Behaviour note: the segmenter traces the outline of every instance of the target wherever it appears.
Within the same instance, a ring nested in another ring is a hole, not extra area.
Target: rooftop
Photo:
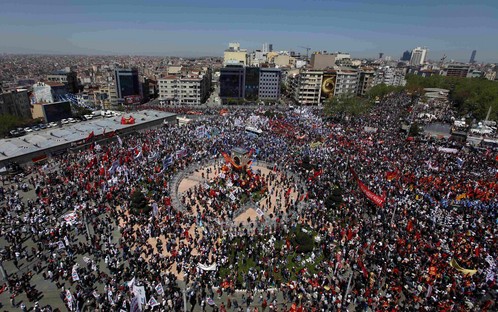
[[[145,110],[123,115],[124,116],[133,116],[135,119],[135,125],[121,125],[121,116],[109,118],[99,118],[87,121],[63,125],[60,129],[59,127],[46,129],[29,133],[21,137],[5,139],[0,139],[0,162],[7,161],[10,159],[58,146],[62,146],[71,143],[85,139],[93,131],[95,136],[106,133],[127,128],[160,119],[174,116],[177,114],[151,110]]]

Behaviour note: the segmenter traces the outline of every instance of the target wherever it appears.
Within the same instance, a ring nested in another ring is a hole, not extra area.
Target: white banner
[[[214,263],[208,266],[200,263],[196,265],[198,266],[197,267],[201,269],[201,270],[208,271],[212,271],[216,270],[217,266],[216,263]]]

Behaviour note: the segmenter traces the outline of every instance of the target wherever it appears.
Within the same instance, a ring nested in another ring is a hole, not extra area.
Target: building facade
[[[245,66],[230,65],[220,69],[220,76],[219,80],[220,90],[220,97],[224,104],[230,102],[243,100],[245,97]]]
[[[418,65],[422,65],[425,63],[427,55],[427,50],[426,48],[418,47],[414,49],[413,48],[411,55],[410,61],[410,65],[414,66]]]
[[[229,43],[229,47],[224,52],[224,60],[223,64],[224,66],[231,65],[241,65],[246,66],[248,63],[248,57],[247,50],[245,49],[241,49],[239,43]]]
[[[477,51],[475,50],[473,50],[471,54],[471,56],[469,62],[470,64],[474,64],[475,63],[475,59]]]
[[[320,70],[328,68],[333,68],[331,67],[335,66],[336,60],[336,54],[332,54],[312,53],[311,58],[310,65],[313,70]]]
[[[115,79],[116,91],[118,98],[118,102],[123,102],[125,97],[129,96],[140,95],[140,85],[139,80],[138,69],[134,68],[129,69],[115,69]]]
[[[461,77],[465,78],[468,74],[470,69],[470,66],[466,64],[448,64],[445,71],[442,72],[447,76],[450,77]]]
[[[207,98],[208,98],[211,85],[211,75],[208,73],[201,74],[192,74],[176,76],[171,75],[157,80],[158,87],[159,99],[169,105],[171,104],[180,105],[198,105],[206,102]]]
[[[323,76],[323,71],[305,70],[298,74],[297,77],[297,85],[294,89],[294,99],[299,103],[303,105],[316,105],[320,104],[320,95]]]
[[[359,74],[358,70],[351,68],[336,68],[336,80],[335,87],[334,96],[338,96],[346,94],[356,94],[358,88],[359,78]]]
[[[280,89],[281,79],[282,73],[280,69],[272,68],[261,68],[259,72],[259,92],[258,96],[260,100],[278,100],[280,97]]]
[[[54,99],[51,86],[47,84],[42,82],[39,82],[32,86],[31,103],[53,103]]]
[[[258,67],[246,67],[245,70],[245,88],[244,95],[245,99],[249,100],[250,101],[254,101],[258,99],[260,83],[260,68]]]
[[[357,94],[357,95],[361,96],[365,96],[370,89],[374,86],[375,80],[375,70],[371,68],[364,68],[359,71]]]
[[[394,68],[388,66],[384,67],[381,67],[376,70],[375,75],[374,81],[374,85],[380,84],[384,84],[392,86],[402,86],[406,85],[405,73],[402,69]]]

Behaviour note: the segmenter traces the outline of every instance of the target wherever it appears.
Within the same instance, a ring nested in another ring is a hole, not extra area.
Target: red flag
[[[406,228],[407,231],[410,232],[413,230],[413,224],[412,220],[409,220]]]
[[[386,172],[386,180],[390,181],[394,179],[398,178],[398,170],[394,170],[396,171],[390,171]]]
[[[171,199],[170,197],[166,197],[164,200],[165,207],[166,206],[171,206]]]
[[[94,131],[93,131],[90,133],[89,134],[85,140],[87,142],[95,136]]]
[[[366,268],[363,263],[359,258],[358,260],[358,264],[362,271],[365,278],[369,277],[368,276],[368,270],[367,272]]]
[[[372,192],[364,183],[360,181],[358,176],[355,171],[352,167],[350,167],[350,171],[351,171],[354,178],[359,186],[361,191],[373,202],[379,207],[383,207],[383,206],[385,202],[385,195],[383,196],[382,197]]]
[[[347,233],[347,237],[348,241],[352,239],[354,234],[352,230],[350,229],[348,229]]]

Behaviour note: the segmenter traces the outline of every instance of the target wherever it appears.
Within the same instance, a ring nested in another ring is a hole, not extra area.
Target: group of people
[[[17,308],[16,296],[24,292],[32,302],[43,302],[42,293],[30,280],[37,274],[55,285],[68,309],[75,311],[88,307],[101,311],[171,311],[182,311],[186,300],[188,310],[229,311],[341,311],[346,308],[377,311],[495,310],[497,305],[496,265],[497,177],[495,151],[479,151],[457,141],[408,139],[399,129],[399,120],[409,115],[414,105],[407,94],[391,94],[364,116],[324,120],[319,109],[276,110],[268,112],[238,108],[220,114],[214,109],[205,109],[202,117],[187,125],[144,130],[103,144],[93,143],[86,148],[53,157],[43,166],[29,167],[24,174],[3,182],[0,188],[1,239],[7,243],[2,253],[3,263],[12,262],[18,271],[10,272],[5,288]],[[268,188],[258,205],[266,216],[238,224],[223,222],[235,217],[233,200],[216,192],[210,193],[202,184],[177,199],[176,188],[171,185],[174,177],[194,164],[217,160],[219,174],[224,161],[221,154],[236,147],[254,151],[253,160],[271,164],[270,173],[260,178]],[[131,213],[130,196],[141,191],[154,208],[148,213]],[[297,228],[314,234],[311,251],[298,250],[291,237]],[[260,135],[249,135],[243,130],[247,122],[263,131]],[[31,303],[35,311],[53,311],[52,307]],[[35,191],[31,199],[22,187]]]

